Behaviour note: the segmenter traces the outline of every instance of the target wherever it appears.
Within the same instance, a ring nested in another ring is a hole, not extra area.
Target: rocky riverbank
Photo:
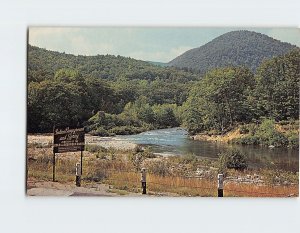
[[[86,150],[83,154],[83,182],[81,188],[75,187],[75,164],[80,161],[80,153],[70,152],[56,155],[56,178],[58,182],[52,182],[52,135],[29,135],[28,139],[27,162],[28,168],[27,195],[67,195],[96,196],[101,195],[105,196],[121,195],[130,195],[141,192],[140,173],[142,167],[146,168],[147,174],[149,194],[159,196],[163,195],[170,196],[215,196],[218,171],[218,160],[201,158],[193,155],[170,156],[163,156],[152,153],[148,148],[142,148],[124,141],[113,138],[90,137],[86,138],[87,145]],[[263,192],[268,196],[298,196],[298,174],[288,172],[263,169],[249,169],[242,171],[227,169],[225,177],[226,196],[261,196]]]
[[[113,148],[119,150],[130,150],[134,149],[137,145],[133,143],[123,139],[117,136],[115,137],[105,137],[93,136],[89,134],[86,134],[85,139],[86,144],[89,145],[95,145],[100,146],[104,148]],[[48,146],[51,147],[53,142],[53,135],[51,134],[30,134],[32,135],[28,135],[28,142],[29,144],[33,144],[37,146],[44,147]]]
[[[196,140],[200,140],[214,142],[227,143],[235,139],[241,138],[243,136],[240,132],[239,128],[237,128],[227,133],[222,135],[204,134],[199,134],[190,136],[191,139]]]

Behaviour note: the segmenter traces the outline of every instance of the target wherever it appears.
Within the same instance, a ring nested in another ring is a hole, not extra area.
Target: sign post
[[[71,152],[81,151],[80,168],[80,172],[82,175],[82,165],[83,151],[85,147],[85,135],[84,128],[72,129],[67,128],[64,130],[54,129],[53,134],[54,139],[53,142],[53,183],[55,180],[55,157],[56,153],[60,153]]]

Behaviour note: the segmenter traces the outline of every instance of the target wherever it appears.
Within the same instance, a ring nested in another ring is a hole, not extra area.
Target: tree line
[[[54,125],[58,127],[73,127],[84,126],[86,130],[96,135],[133,134],[151,129],[179,126],[183,126],[192,134],[207,132],[224,133],[238,125],[254,123],[259,124],[265,119],[271,119],[275,122],[284,121],[294,121],[299,119],[299,99],[300,51],[296,49],[285,55],[263,61],[254,74],[248,67],[231,67],[219,68],[209,71],[202,78],[199,74],[173,68],[156,66],[145,62],[127,58],[107,55],[102,57],[105,61],[100,64],[111,64],[106,67],[100,65],[97,72],[92,71],[96,66],[97,60],[101,60],[98,56],[94,57],[95,61],[89,57],[80,59],[75,56],[62,54],[32,47],[29,52],[28,81],[28,132],[51,132]],[[93,68],[89,68],[79,61],[84,60],[92,60]],[[48,57],[45,67],[40,61]]]
[[[191,133],[198,133],[207,130],[214,130],[223,132],[240,123],[257,122],[264,118],[274,119],[275,121],[292,120],[298,120],[299,116],[299,99],[300,55],[299,50],[295,50],[287,54],[267,60],[262,63],[254,75],[247,67],[229,67],[216,69],[207,73],[203,79],[193,86],[186,101],[182,106],[183,124],[188,128]]]
[[[77,56],[50,51],[29,45],[28,52],[28,132],[51,132],[54,127],[73,127],[95,125],[86,128],[98,132],[103,132],[118,127],[124,128],[137,127],[135,131],[124,130],[124,133],[141,131],[148,129],[178,125],[173,119],[170,124],[163,120],[174,108],[183,104],[186,100],[190,89],[201,77],[196,74],[173,68],[157,66],[146,62],[119,56],[106,55],[88,56]],[[111,115],[117,122],[108,126],[96,125],[90,119],[99,111],[105,112],[107,116]],[[129,124],[125,117],[135,119],[134,125]],[[120,130],[114,129],[113,132],[123,133]],[[145,116],[147,111],[151,116]],[[148,120],[155,115],[155,119]]]

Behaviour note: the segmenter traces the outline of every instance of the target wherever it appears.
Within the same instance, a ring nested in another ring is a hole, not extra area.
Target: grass
[[[208,170],[215,166],[217,161],[213,161],[202,159],[198,159],[191,155],[181,157],[157,158],[153,158],[147,154],[142,156],[141,160],[138,166],[144,166],[147,170],[147,193],[156,195],[181,196],[197,196],[212,197],[217,195],[217,170]],[[84,152],[83,164],[82,186],[88,183],[104,183],[111,186],[110,192],[116,193],[119,195],[126,195],[130,192],[138,193],[142,193],[140,177],[141,175],[132,159],[138,154],[140,155],[144,152],[128,151],[100,151],[104,153],[114,153],[114,156],[107,156],[104,158],[97,158],[97,153],[103,148],[92,148],[93,153],[89,152]],[[235,181],[229,181],[225,182],[224,191],[224,196],[257,197],[276,197],[299,196],[298,173],[290,173],[281,171],[263,170],[247,170],[242,172],[229,169],[228,175],[234,177],[258,174],[264,178],[264,184],[244,183],[239,183]],[[50,147],[42,148],[38,147],[28,147],[28,157],[33,159],[28,160],[28,178],[37,181],[52,181],[52,151]],[[75,166],[76,162],[80,161],[80,153],[65,153],[67,154],[57,156],[56,165],[56,181],[63,183],[75,183]],[[192,177],[198,167],[211,173],[200,178]],[[296,184],[291,186],[290,183]],[[287,181],[289,185],[285,185]]]
[[[167,176],[165,177],[149,174],[148,179],[148,190],[156,192],[164,192],[175,193],[182,196],[215,196],[217,187],[216,188],[216,183],[210,180],[195,178],[189,178],[177,177]]]
[[[284,197],[295,196],[295,197],[299,196],[299,186],[297,185],[281,186],[274,186],[262,185],[262,186],[251,184],[244,184],[226,183],[224,187],[224,196],[227,197]]]

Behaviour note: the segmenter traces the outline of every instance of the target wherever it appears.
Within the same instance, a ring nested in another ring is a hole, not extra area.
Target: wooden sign
[[[54,130],[54,137],[53,152],[56,153],[73,152],[80,151],[84,151],[85,141],[85,133],[83,128],[76,129],[72,129],[66,128],[65,130],[61,130],[57,129]]]

